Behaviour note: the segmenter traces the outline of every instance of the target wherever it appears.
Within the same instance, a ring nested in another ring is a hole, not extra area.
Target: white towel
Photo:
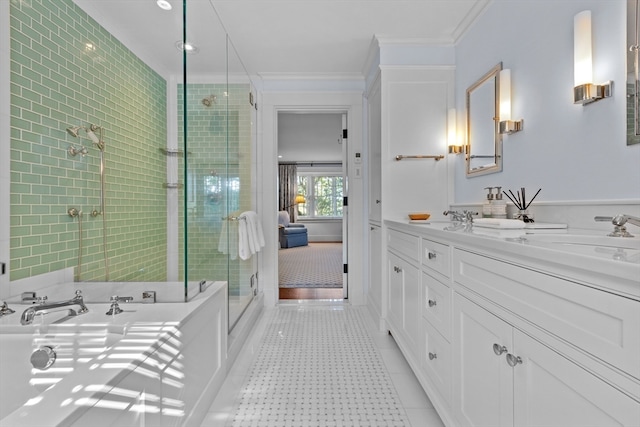
[[[239,242],[238,248],[240,258],[244,260],[249,259],[254,254],[260,251],[261,247],[265,246],[265,242],[261,223],[255,211],[246,211],[239,215],[239,226],[238,230]]]
[[[242,260],[246,260],[250,258],[252,254],[251,248],[248,235],[248,226],[246,218],[241,218],[239,217],[237,222],[238,224],[238,255]]]
[[[473,220],[473,225],[479,227],[493,228],[504,229],[521,229],[525,227],[525,223],[523,221],[514,219],[485,218],[478,218]]]

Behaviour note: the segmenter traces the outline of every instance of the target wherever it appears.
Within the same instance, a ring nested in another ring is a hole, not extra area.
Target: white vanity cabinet
[[[533,247],[478,234],[446,231],[442,227],[416,226],[385,220],[388,230],[387,253],[389,266],[388,295],[388,321],[401,349],[446,426],[621,426],[640,427],[640,288],[640,266],[621,263],[615,259],[603,260]],[[412,285],[413,280],[420,284],[418,293]],[[421,299],[418,309],[411,298]],[[404,273],[393,272],[394,265]]]
[[[463,296],[456,294],[454,303],[456,348],[454,358],[455,415],[460,424],[466,426],[561,426],[565,427],[602,426],[637,426],[640,421],[640,409],[638,402],[541,342],[524,333]]]

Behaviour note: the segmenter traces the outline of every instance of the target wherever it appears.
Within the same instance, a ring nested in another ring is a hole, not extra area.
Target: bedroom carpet
[[[309,243],[308,247],[304,246],[279,250],[278,254],[279,288],[342,288],[343,281],[342,243]]]

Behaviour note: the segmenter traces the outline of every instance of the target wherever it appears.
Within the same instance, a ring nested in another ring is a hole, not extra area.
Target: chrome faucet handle
[[[608,236],[613,237],[635,237],[626,230],[625,224],[628,222],[636,226],[640,226],[640,218],[635,217],[630,215],[619,214],[613,217],[597,216],[593,219],[598,222],[611,222],[614,226],[614,231],[608,234]]]
[[[468,211],[469,210],[464,210],[463,213],[465,217],[465,221],[469,223],[472,223],[473,221],[473,217],[474,215],[478,215],[478,212]]]
[[[8,307],[7,303],[4,300],[0,306],[0,317],[14,313],[16,311]]]
[[[448,210],[443,212],[443,215],[447,216],[450,215],[452,216],[452,221],[464,221],[465,219],[465,214],[455,211]]]
[[[36,303],[39,305],[43,305],[47,302],[48,298],[47,296],[41,296],[36,298]]]
[[[111,305],[110,308],[106,313],[106,315],[114,315],[122,313],[123,311],[119,306],[119,302],[129,302],[133,301],[133,297],[120,297],[116,295],[115,295],[110,298]]]

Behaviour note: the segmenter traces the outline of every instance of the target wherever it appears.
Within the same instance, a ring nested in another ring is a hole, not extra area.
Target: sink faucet
[[[41,304],[29,307],[22,313],[21,320],[21,325],[28,325],[32,323],[36,315],[41,312],[46,313],[67,309],[69,316],[74,316],[88,312],[88,310],[83,301],[83,298],[80,290],[76,290],[73,298],[67,301],[54,302],[48,303],[44,300]],[[78,306],[79,310],[78,311],[67,307]]]
[[[444,216],[451,215],[452,217],[452,221],[456,222],[473,223],[473,215],[479,214],[476,212],[465,210],[462,212],[448,210],[443,212]]]
[[[608,234],[608,236],[615,237],[635,237],[627,231],[625,225],[627,222],[640,227],[640,218],[625,214],[618,214],[617,216],[611,217],[596,216],[593,220],[600,222],[604,221],[606,222],[610,221],[614,226],[614,231]]]

